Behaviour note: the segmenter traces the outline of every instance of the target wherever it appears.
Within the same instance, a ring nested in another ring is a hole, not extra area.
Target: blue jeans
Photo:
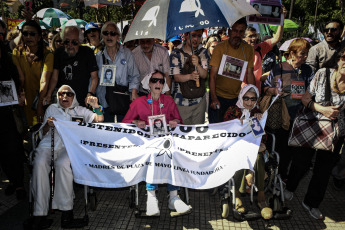
[[[151,191],[158,190],[158,184],[154,184],[146,183],[146,189],[147,191]],[[179,186],[175,186],[170,184],[167,185],[167,189],[170,193],[170,191],[180,190],[180,187]]]
[[[227,110],[230,106],[235,106],[238,99],[239,98],[229,99],[228,99],[217,96],[218,99],[220,103],[220,108],[219,110],[215,109],[217,110],[212,109],[209,105],[208,111],[209,123],[216,123],[223,122],[224,120],[224,115]],[[211,106],[211,102],[210,100],[210,104]]]

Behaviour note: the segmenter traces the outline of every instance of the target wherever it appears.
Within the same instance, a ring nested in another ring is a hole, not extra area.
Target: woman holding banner
[[[91,96],[87,96],[87,103],[93,107],[93,111],[79,105],[77,101],[75,92],[69,85],[64,85],[59,88],[57,94],[58,102],[49,106],[46,111],[43,124],[40,129],[40,135],[42,139],[37,149],[33,165],[33,185],[34,207],[32,229],[43,229],[50,226],[52,222],[46,218],[48,213],[50,192],[49,177],[51,158],[52,133],[53,132],[55,176],[55,190],[52,202],[52,209],[58,209],[62,211],[61,220],[61,228],[81,228],[88,224],[82,219],[74,219],[73,214],[73,201],[74,197],[73,186],[73,175],[66,149],[58,132],[52,128],[56,119],[70,121],[74,118],[82,119],[85,122],[102,122],[104,119],[102,107],[98,103],[98,98]]]
[[[227,110],[224,116],[224,121],[236,119],[240,119],[242,124],[244,119],[250,119],[251,116],[260,120],[262,116],[261,112],[257,106],[257,101],[259,97],[259,92],[256,86],[250,84],[246,85],[241,89],[236,106],[230,106]],[[264,190],[265,164],[264,157],[265,145],[262,143],[260,146],[259,151],[256,162],[254,166],[255,176],[255,183],[258,189],[257,199],[259,207],[261,211],[261,216],[265,219],[271,219],[273,215],[272,210],[268,205],[266,201]],[[253,182],[253,174],[251,173],[248,174],[248,170],[240,170],[235,173],[234,177],[236,188],[236,210],[242,213],[245,213],[245,210],[239,197],[239,192],[245,193],[246,189],[246,185],[252,186]]]
[[[134,124],[139,128],[144,128],[149,124],[149,120],[155,120],[149,117],[157,115],[165,115],[165,121],[169,124],[170,128],[174,128],[181,123],[182,119],[178,111],[176,104],[172,98],[163,94],[165,92],[169,90],[169,88],[164,77],[164,73],[157,71],[146,76],[142,82],[143,88],[151,92],[146,96],[139,97],[131,103],[130,108],[123,120],[124,123],[130,123]],[[180,215],[190,213],[192,209],[181,200],[177,193],[179,187],[169,184],[168,184],[167,188],[169,192],[169,209],[174,210]],[[158,206],[158,202],[155,191],[158,190],[158,184],[152,184],[146,183],[147,197],[147,207],[146,216],[160,216],[160,211]]]

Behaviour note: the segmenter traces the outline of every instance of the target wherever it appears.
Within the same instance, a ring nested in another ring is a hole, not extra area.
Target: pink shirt
[[[152,104],[148,104],[148,99],[151,99],[151,94],[148,94],[148,96],[143,96],[136,99],[131,103],[129,110],[122,121],[124,123],[130,123],[134,120],[140,120],[145,121],[146,125],[149,124],[148,120],[148,116],[152,116],[152,110],[154,115],[165,114],[167,125],[170,120],[178,119],[182,124],[182,119],[180,115],[176,105],[173,99],[169,96],[162,94],[160,95],[160,99],[156,101],[154,99]],[[160,109],[159,103],[163,103],[163,108]]]
[[[265,41],[258,44],[254,46],[254,74],[257,88],[259,89],[259,93],[261,93],[261,83],[260,79],[262,75],[262,59],[271,49],[272,51],[271,44],[271,40],[269,39]],[[260,53],[257,51],[257,47],[261,47],[260,52]],[[259,54],[261,53],[261,55]]]

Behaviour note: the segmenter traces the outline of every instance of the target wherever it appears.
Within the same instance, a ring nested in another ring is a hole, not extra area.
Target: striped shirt
[[[160,45],[154,43],[153,47],[153,51],[151,60],[148,59],[148,58],[141,48],[141,46],[136,47],[132,52],[133,52],[134,58],[140,73],[140,81],[142,81],[145,76],[155,71],[156,70],[158,70],[164,73],[169,73],[170,67],[168,50]],[[147,93],[142,87],[142,85],[140,85],[140,92],[144,92]]]

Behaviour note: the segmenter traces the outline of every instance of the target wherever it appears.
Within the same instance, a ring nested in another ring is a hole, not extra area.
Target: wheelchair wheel
[[[230,215],[229,214],[230,209],[228,199],[223,199],[221,202],[222,214],[222,218],[226,218]]]
[[[93,211],[95,211],[97,207],[97,200],[96,195],[95,193],[91,193],[90,195],[89,193],[89,197],[90,209]]]
[[[281,211],[282,207],[281,200],[280,202],[279,196],[278,198],[277,196],[273,198],[273,210],[274,212]]]
[[[129,207],[131,208],[135,208],[136,204],[135,205],[136,194],[135,189],[131,189],[130,191],[129,198]]]

